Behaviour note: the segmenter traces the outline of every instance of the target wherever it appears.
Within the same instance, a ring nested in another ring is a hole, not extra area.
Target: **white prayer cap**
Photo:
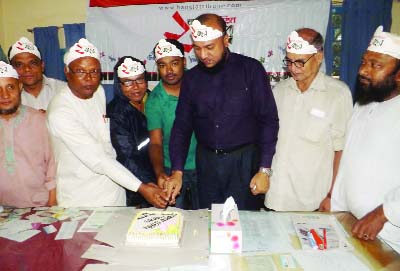
[[[383,32],[383,27],[379,26],[376,30],[370,42],[369,46],[367,50],[375,52],[389,55],[395,58],[400,59],[400,36],[387,32]]]
[[[19,78],[18,74],[14,68],[10,65],[2,61],[0,61],[0,78],[6,78],[11,77],[17,79]]]
[[[174,56],[183,57],[183,55],[181,51],[173,44],[169,42],[164,39],[161,39],[156,46],[155,51],[154,49],[155,57],[156,61],[157,61],[162,58],[168,56]]]
[[[125,78],[139,75],[145,72],[145,69],[143,65],[139,62],[135,61],[130,58],[126,58],[122,64],[118,67],[117,72],[119,78]]]
[[[20,53],[26,53],[24,52],[30,53],[36,56],[40,59],[41,59],[41,56],[39,51],[37,47],[30,41],[25,37],[21,37],[17,42],[12,45],[9,57],[10,60],[16,55]]]
[[[286,52],[297,54],[314,54],[318,52],[317,48],[314,46],[309,44],[309,42],[305,40],[300,36],[298,34],[296,31],[292,31],[288,37],[286,45]]]
[[[223,34],[220,30],[212,28],[202,24],[197,20],[194,20],[191,25],[190,28],[191,30],[191,34],[193,41],[207,41],[215,39],[220,37],[224,35]]]
[[[100,60],[100,55],[98,49],[91,43],[86,39],[82,38],[80,40],[71,47],[69,49],[65,54],[64,57],[64,62],[67,66],[73,61],[79,58],[86,57],[92,57],[97,59]]]

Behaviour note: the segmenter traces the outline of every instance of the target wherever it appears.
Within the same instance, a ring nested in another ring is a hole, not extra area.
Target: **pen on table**
[[[318,249],[318,247],[315,240],[314,239],[310,231],[307,231],[307,237],[310,245],[312,249]]]
[[[322,240],[320,236],[319,236],[315,230],[316,229],[310,229],[310,233],[312,234],[313,238],[314,239],[319,250],[323,250],[324,249],[324,245]]]
[[[327,239],[326,232],[326,228],[323,228],[323,237],[324,249],[327,249]]]

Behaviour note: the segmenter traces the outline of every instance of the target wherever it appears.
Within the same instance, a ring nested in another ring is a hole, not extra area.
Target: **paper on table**
[[[308,232],[313,228],[319,235],[323,236],[322,231],[326,228],[327,243],[327,247],[329,250],[334,249],[348,249],[352,248],[345,238],[345,234],[337,225],[337,221],[335,216],[327,214],[293,214],[292,217],[293,224],[300,242],[303,249],[312,249],[308,238],[307,237]]]
[[[335,250],[325,251],[314,251],[301,250],[292,252],[293,255],[297,261],[302,267],[304,270],[311,271],[347,271],[351,270],[364,271],[371,271],[371,269],[363,263],[350,251]]]
[[[112,215],[113,214],[113,210],[107,209],[105,210],[97,210],[92,213],[89,217],[82,225],[78,231],[79,232],[97,232],[105,225]]]
[[[245,259],[247,263],[248,269],[248,270],[255,271],[278,271],[278,270],[273,260],[272,255],[254,255],[252,256],[244,256]]]
[[[63,222],[60,229],[55,238],[55,240],[67,239],[71,239],[73,236],[75,232],[78,225],[78,221],[69,221],[67,222]]]
[[[269,212],[251,212],[241,211],[239,214],[243,232],[243,252],[255,252],[259,251],[275,253],[280,252],[286,252],[294,249],[292,248],[288,234],[283,230],[275,213]]]
[[[0,237],[2,237],[19,242],[22,242],[40,233],[40,230],[26,230],[16,233],[11,233],[13,234],[7,233],[9,234],[5,233],[1,234]]]

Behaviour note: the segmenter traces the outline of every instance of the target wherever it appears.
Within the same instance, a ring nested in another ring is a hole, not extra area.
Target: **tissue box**
[[[224,204],[212,204],[211,227],[211,253],[241,253],[242,249],[242,232],[237,206],[231,211],[229,216],[226,222],[224,222],[221,216]]]

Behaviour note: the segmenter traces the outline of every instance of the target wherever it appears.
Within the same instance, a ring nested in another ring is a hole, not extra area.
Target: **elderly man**
[[[400,36],[385,32],[380,26],[376,31],[362,59],[358,75],[358,88],[356,94],[356,105],[350,122],[343,154],[333,191],[331,203],[333,211],[350,211],[359,219],[352,229],[354,236],[368,240],[373,240],[378,235],[400,253],[400,169],[399,165],[400,157],[400,121],[399,117],[400,107]]]
[[[186,62],[183,45],[178,41],[171,39],[161,39],[156,45],[153,51],[161,79],[159,83],[152,91],[146,103],[146,114],[148,122],[148,128],[150,132],[150,156],[157,179],[158,185],[163,188],[166,181],[167,181],[171,171],[171,163],[169,155],[169,144],[173,123],[175,119],[175,112],[180,92],[182,79],[184,72]],[[175,206],[184,209],[199,209],[196,167],[195,163],[196,141],[194,135],[192,135],[188,153],[183,170],[183,182],[180,195],[177,197]]]
[[[56,204],[56,196],[55,165],[46,124],[45,115],[34,109],[21,105],[21,85],[18,80],[18,75],[12,66],[0,61],[0,157],[1,161],[0,170],[0,205],[18,207],[51,206]]]
[[[274,174],[271,178],[271,186],[266,195],[265,205],[270,209],[280,211],[312,211],[318,209],[322,201],[330,195],[332,181],[335,177],[344,143],[345,132],[347,123],[351,115],[352,107],[351,92],[345,83],[326,75],[319,71],[323,58],[323,39],[320,33],[312,29],[304,28],[292,32],[287,39],[284,63],[292,76],[276,86],[273,91],[277,106],[280,123],[276,153],[273,159],[272,166]]]
[[[19,74],[19,78],[23,85],[23,90],[21,96],[22,104],[44,111],[46,110],[50,101],[60,88],[66,87],[66,83],[62,81],[46,77],[43,73],[45,68],[45,64],[41,59],[40,53],[37,47],[25,37],[21,37],[16,43],[12,45],[9,51],[9,61]]]
[[[259,209],[262,205],[262,197],[255,194],[264,194],[268,189],[271,163],[275,150],[278,128],[278,119],[275,102],[272,93],[264,68],[257,60],[238,54],[230,52],[228,48],[228,36],[226,32],[226,23],[220,16],[213,14],[203,14],[196,18],[191,25],[194,52],[199,61],[198,65],[186,73],[183,80],[178,104],[176,112],[176,117],[171,136],[170,151],[172,166],[172,174],[168,189],[168,193],[173,189],[172,200],[179,191],[182,183],[182,173],[193,130],[198,141],[196,167],[198,175],[200,203],[200,208],[210,208],[212,203],[222,203],[230,196],[234,197],[239,209]]]
[[[100,85],[101,71],[98,49],[85,39],[81,39],[78,43],[74,44],[64,56],[65,72],[69,87],[64,88],[55,96],[50,104],[48,112],[48,124],[54,148],[56,160],[58,164],[57,171],[57,197],[59,205],[64,206],[126,206],[126,196],[123,187],[133,191],[138,191],[148,202],[157,207],[165,207],[167,202],[166,195],[155,185],[141,183],[130,171],[117,162],[115,153],[110,141],[109,120],[106,115],[105,97],[104,90]]]
[[[155,177],[149,156],[149,135],[146,118],[144,114],[144,104],[148,93],[145,67],[143,62],[131,56],[124,56],[119,59],[114,68],[114,72],[117,76],[114,79],[114,98],[107,106],[107,114],[110,119],[110,132],[112,144],[117,154],[117,160],[128,169],[137,177],[145,183],[155,182]],[[146,206],[147,204],[141,196],[137,193],[127,189],[126,192],[128,206]]]

